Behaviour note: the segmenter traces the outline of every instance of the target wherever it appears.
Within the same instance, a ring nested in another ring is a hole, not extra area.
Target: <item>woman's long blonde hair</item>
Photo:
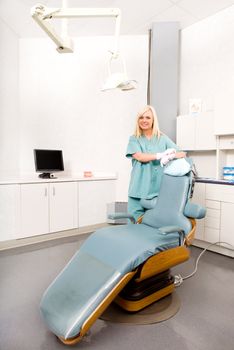
[[[161,134],[161,132],[159,128],[157,115],[155,110],[152,106],[148,105],[144,107],[144,109],[139,112],[137,116],[136,126],[135,130],[134,135],[135,136],[139,138],[143,133],[140,127],[139,126],[139,118],[146,112],[150,110],[151,110],[153,117],[152,134],[152,136],[155,136],[159,138]]]

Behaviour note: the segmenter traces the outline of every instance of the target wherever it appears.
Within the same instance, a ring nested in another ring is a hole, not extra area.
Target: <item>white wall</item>
[[[0,177],[6,177],[17,176],[19,172],[19,132],[18,134],[19,126],[19,111],[18,78],[18,45],[19,41],[17,36],[0,18]]]
[[[104,82],[107,72],[108,49],[112,46],[113,37],[84,37],[75,39],[75,52],[71,54],[58,54],[53,43],[48,39],[20,39],[20,171],[22,176],[34,173],[33,148],[63,149],[65,165],[67,175],[79,173],[88,170],[96,172],[118,172],[119,179],[117,187],[117,200],[126,200],[131,164],[125,157],[125,152],[129,136],[133,133],[137,111],[146,104],[147,82],[148,42],[147,36],[127,36],[121,37],[120,48],[126,59],[128,75],[139,82],[138,89],[126,92],[118,91],[100,92],[100,88]]]
[[[179,114],[188,114],[189,98],[201,98],[203,102],[202,107],[203,111],[214,110],[217,104],[227,103],[227,101],[222,100],[221,96],[225,96],[225,92],[234,90],[234,85],[234,6],[232,6],[189,27],[181,31],[181,45],[180,80],[180,93]],[[233,105],[233,99],[229,101],[230,107]]]
[[[181,31],[181,51],[180,74],[180,93],[179,114],[187,114],[189,110],[189,98],[202,98],[202,111],[212,111],[214,115],[216,130],[218,123],[221,135],[223,130],[227,133],[233,133],[234,105],[234,39],[234,5],[224,10]],[[194,159],[197,159],[198,169],[200,162],[203,163],[202,170],[198,171],[200,176],[210,176],[211,172],[214,176],[215,161],[210,156],[202,155],[205,161],[201,162],[202,159],[200,154],[197,158],[193,155]],[[226,165],[234,165],[234,152],[227,152]]]

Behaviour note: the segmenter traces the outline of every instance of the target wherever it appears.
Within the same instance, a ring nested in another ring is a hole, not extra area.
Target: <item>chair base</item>
[[[138,282],[135,280],[129,282],[121,292],[114,300],[120,307],[129,312],[137,312],[143,309],[153,303],[172,293],[175,289],[173,276],[170,275],[170,269],[164,272],[152,277],[142,281]]]

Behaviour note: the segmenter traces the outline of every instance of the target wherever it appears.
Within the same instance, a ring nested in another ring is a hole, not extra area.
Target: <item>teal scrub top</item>
[[[169,148],[174,148],[178,151],[178,148],[174,142],[170,140],[170,138],[165,135],[161,135],[159,138],[155,136],[149,140],[145,136],[141,136],[138,138],[134,136],[131,136],[127,147],[126,156],[127,157],[132,159],[132,169],[130,182],[128,194],[130,197],[139,198],[150,199],[158,195],[159,190],[163,173],[163,169],[160,164],[160,161],[158,160],[151,161],[146,163],[142,163],[132,158],[132,155],[137,152],[154,154],[162,152]]]

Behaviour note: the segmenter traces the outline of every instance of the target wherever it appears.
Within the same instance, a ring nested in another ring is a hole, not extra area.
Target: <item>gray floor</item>
[[[119,324],[97,320],[86,337],[71,349],[120,350],[141,350],[145,349],[170,350],[178,349],[183,350],[234,350],[234,259],[210,252],[205,252],[200,261],[197,274],[183,283],[176,291],[182,301],[180,310],[173,318],[161,323],[150,325],[133,325]],[[57,340],[55,336],[48,331],[40,318],[39,303],[43,292],[48,285],[60,271],[79,247],[85,236],[77,238],[73,237],[69,240],[65,239],[55,243],[49,242],[31,247],[14,249],[10,251],[0,253],[0,350],[56,350],[69,348]],[[192,271],[195,258],[200,254],[200,249],[193,247],[191,251],[192,257],[189,262],[175,268],[175,272],[185,275]]]

